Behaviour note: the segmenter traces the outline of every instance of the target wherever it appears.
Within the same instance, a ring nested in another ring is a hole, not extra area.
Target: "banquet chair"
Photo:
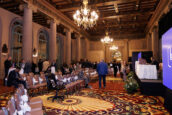
[[[9,115],[14,115],[16,110],[15,102],[13,98],[8,101],[8,105]]]
[[[41,92],[39,92],[39,88],[42,86],[39,84],[39,80],[38,76],[35,75],[31,73],[31,74],[28,75],[30,76],[26,76],[26,82],[27,80],[26,84],[27,82],[27,86],[29,90],[29,95],[33,96]]]

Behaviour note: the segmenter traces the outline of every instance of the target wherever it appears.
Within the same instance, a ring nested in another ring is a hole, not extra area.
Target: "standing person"
[[[159,70],[159,62],[153,57],[151,57],[151,63],[152,65],[156,65],[156,69]]]
[[[10,55],[7,60],[5,60],[4,64],[5,74],[4,81],[4,85],[6,85],[5,82],[5,80],[7,77],[9,69],[12,65],[12,57]]]
[[[121,77],[122,77],[125,82],[126,80],[126,62],[125,61],[121,61]]]
[[[25,61],[26,60],[22,59],[19,65],[20,67],[20,68],[24,69],[25,67]]]
[[[33,60],[32,63],[31,69],[33,73],[35,73],[36,65]]]
[[[57,71],[57,64],[55,60],[53,60],[53,63],[52,61],[51,66],[54,66],[56,71]]]
[[[114,73],[114,77],[117,77],[118,66],[116,62],[116,61],[115,59],[113,63]]]
[[[24,73],[28,73],[32,72],[32,64],[29,60],[28,62],[26,62],[24,69]]]
[[[43,63],[43,70],[41,70],[45,72],[48,68],[50,65],[49,61],[46,59]]]
[[[106,85],[106,76],[108,73],[108,65],[103,61],[105,60],[101,60],[101,61],[97,66],[97,70],[99,77],[99,88],[101,88],[101,79],[103,76],[103,84],[105,89]]]
[[[39,72],[41,72],[43,68],[43,63],[42,59],[39,59],[38,64]]]

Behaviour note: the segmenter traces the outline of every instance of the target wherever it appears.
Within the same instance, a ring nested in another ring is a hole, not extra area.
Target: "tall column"
[[[66,50],[66,44],[67,40],[66,39],[68,38],[64,37],[63,40],[63,47],[62,45],[63,49],[63,52],[64,50],[63,55],[63,63],[67,63],[66,60],[67,60],[66,57],[66,53],[67,55]]]
[[[88,58],[89,46],[89,42],[87,38],[85,38],[85,49],[86,53],[85,51],[86,55],[87,60]]]
[[[32,35],[32,10],[29,5],[25,5],[24,8],[23,24],[23,36],[22,51],[22,56],[25,61],[32,61],[32,38],[33,40]]]
[[[56,23],[53,19],[50,24],[50,33],[49,46],[49,60],[51,61],[55,60],[56,62],[57,55],[56,57],[57,53],[57,49],[56,46],[57,48],[56,39]]]
[[[69,31],[66,31],[66,38],[67,36],[66,43],[66,61],[68,65],[71,64],[71,30],[67,30]]]
[[[158,32],[158,28],[156,25],[153,29],[152,34],[152,44],[153,56],[157,61],[159,57],[158,50],[159,52],[159,43]]]
[[[58,60],[60,65],[64,63],[64,37],[63,37],[59,35],[60,36],[59,39],[59,60]]]
[[[129,43],[128,39],[125,39],[124,42],[124,59],[127,63],[128,62],[129,50]]]
[[[71,45],[72,49],[72,53],[71,51],[72,55],[72,60],[75,61],[77,60],[77,51],[76,53],[77,49],[77,44],[76,43],[77,39],[72,39],[72,47]]]
[[[148,51],[152,51],[152,42],[151,33],[149,33],[147,37],[147,47]]]
[[[81,40],[81,35],[78,35],[77,38],[77,48],[75,49],[77,49],[76,53],[77,51],[76,55],[77,53],[77,61],[80,61],[81,57],[81,42],[80,38]]]

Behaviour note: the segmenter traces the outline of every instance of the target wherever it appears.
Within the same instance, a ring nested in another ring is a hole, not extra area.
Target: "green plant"
[[[125,89],[128,93],[132,93],[136,92],[139,87],[137,82],[134,78],[134,74],[135,76],[134,72],[130,72],[127,77],[127,81],[126,79],[124,87]]]
[[[135,73],[134,75],[134,72],[131,71],[127,76],[127,78],[134,77]]]

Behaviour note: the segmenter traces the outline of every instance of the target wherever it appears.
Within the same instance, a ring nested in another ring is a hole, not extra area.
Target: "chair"
[[[42,86],[41,88],[40,86],[40,90],[41,94],[49,92],[48,91],[47,87],[47,83],[46,79],[45,74],[40,74],[39,79],[39,80],[42,79],[42,84],[41,82]]]
[[[2,110],[0,110],[0,115],[5,115],[5,112]]]
[[[55,95],[53,96],[48,97],[47,100],[52,99],[52,102],[55,102],[53,101],[59,99],[64,100],[64,90],[65,86],[64,86],[63,82],[59,81],[58,79],[57,83],[53,78],[50,77],[48,78],[50,83],[51,83],[51,88],[56,91]],[[63,90],[63,94],[61,95],[59,95],[59,93],[62,89]]]
[[[9,115],[13,115],[16,111],[15,102],[13,98],[8,101],[8,105]]]
[[[8,111],[6,107],[2,107],[0,110],[0,115],[8,115]]]

